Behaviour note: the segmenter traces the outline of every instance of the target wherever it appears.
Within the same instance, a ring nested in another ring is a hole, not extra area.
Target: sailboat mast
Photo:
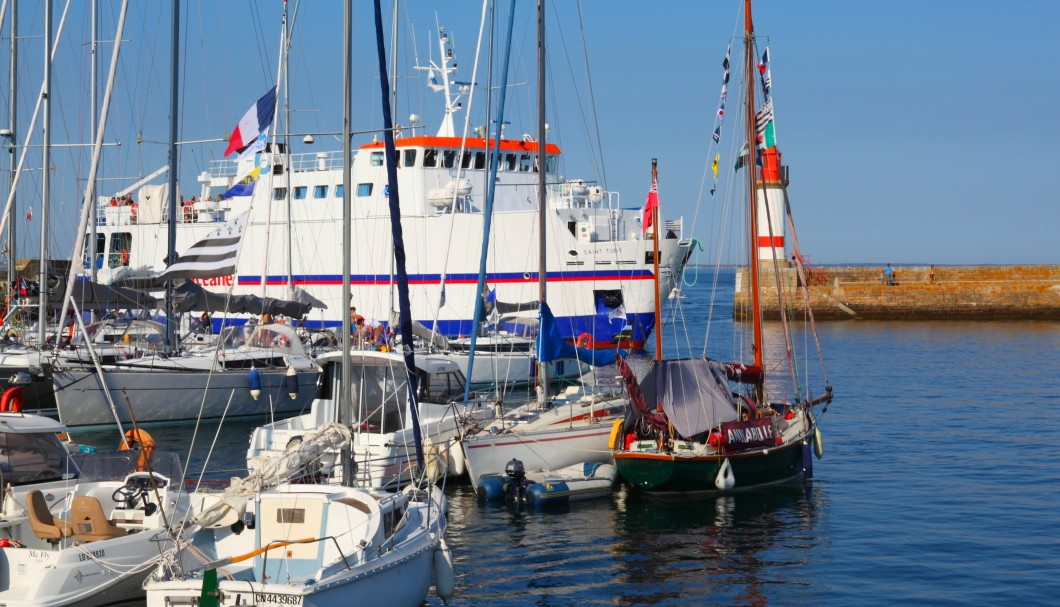
[[[747,191],[749,210],[749,269],[752,295],[752,320],[754,359],[754,365],[763,368],[763,345],[759,269],[757,250],[758,243],[757,222],[757,206],[755,201],[757,161],[757,144],[755,127],[754,92],[754,34],[751,7],[751,0],[745,0],[745,65],[746,105],[746,123],[748,155],[746,164],[747,168]],[[764,382],[756,388],[759,402],[763,397]]]
[[[544,19],[545,13],[544,0],[537,0],[537,35],[538,39],[537,60],[538,65],[537,74],[538,81],[537,100],[538,116],[537,127],[538,139],[537,143],[538,185],[539,276],[539,303],[543,306],[547,300],[547,268],[546,243],[547,239],[546,226],[547,201],[546,182],[547,165],[545,154],[545,36]],[[538,377],[541,389],[538,396],[540,403],[546,399],[549,382],[546,371],[547,366],[540,362],[540,352],[538,358]]]
[[[174,0],[172,6],[170,102],[169,156],[167,232],[167,264],[173,264],[177,257],[176,249],[177,195],[178,163],[177,149],[179,100],[178,93],[179,63],[179,27],[180,5],[179,0]],[[173,298],[174,290],[173,279],[166,281],[165,314],[166,318],[165,333],[165,352],[171,353],[177,350]]]
[[[11,203],[9,212],[6,218],[8,238],[8,265],[7,276],[9,289],[13,288],[17,277],[16,272],[17,250],[15,223],[13,219],[17,214],[17,207],[14,189],[17,181],[16,174],[17,112],[17,51],[18,47],[17,12],[18,0],[12,0],[10,7],[10,89],[9,142],[10,186],[11,190],[10,195]]]
[[[48,241],[48,225],[50,186],[51,108],[50,100],[52,63],[52,0],[45,0],[45,41],[44,86],[42,91],[43,103],[44,125],[42,141],[43,148],[42,161],[43,172],[42,179],[41,220],[38,323],[38,342],[42,348],[46,342],[48,271],[49,262]]]
[[[660,288],[659,241],[659,205],[655,204],[652,209],[653,245],[654,302],[655,312],[654,324],[655,328],[655,361],[662,361],[661,310],[662,306]],[[657,159],[653,158],[651,173],[651,189],[657,193],[658,174],[657,169]]]

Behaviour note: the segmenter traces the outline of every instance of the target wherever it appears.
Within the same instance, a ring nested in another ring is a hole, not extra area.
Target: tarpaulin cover
[[[537,352],[540,362],[549,362],[561,359],[577,359],[593,366],[605,366],[615,363],[616,349],[599,349],[593,350],[582,348],[578,348],[562,339],[556,326],[556,320],[547,303],[540,303],[539,330],[537,341]]]
[[[106,309],[127,308],[156,309],[160,306],[158,300],[149,294],[136,290],[127,288],[100,284],[87,280],[77,279],[73,285],[72,296],[79,309]],[[54,307],[60,307],[66,291],[66,279],[60,279],[54,284],[49,286],[49,299]]]
[[[211,292],[194,282],[186,281],[174,288],[173,301],[174,311],[182,313],[199,311],[236,313],[281,315],[293,318],[302,318],[312,309],[310,304],[251,295],[234,295],[229,298],[224,294]]]
[[[659,402],[670,423],[682,437],[691,437],[717,427],[722,423],[738,419],[738,410],[726,377],[726,370],[722,363],[703,357],[699,358],[656,361],[639,386],[650,409]]]

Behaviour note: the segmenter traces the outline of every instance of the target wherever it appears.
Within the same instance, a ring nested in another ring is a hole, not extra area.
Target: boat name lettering
[[[221,276],[210,278],[191,278],[191,281],[202,286],[233,286],[234,282],[234,275],[228,275],[226,276]]]
[[[759,426],[728,428],[726,437],[727,443],[731,445],[735,444],[752,443],[763,441],[773,438],[774,434],[772,425],[759,425]]]
[[[583,250],[582,253],[584,255],[596,255],[606,253],[620,253],[624,251],[619,247],[600,247],[598,248],[588,248]]]
[[[83,553],[79,554],[79,560],[82,561],[90,560],[96,558],[105,558],[105,550],[100,550],[95,550],[87,551],[87,553]]]
[[[48,553],[44,551],[33,550],[29,550],[28,553],[30,558],[38,560],[45,560],[49,559]]]
[[[257,604],[298,605],[302,604],[302,596],[273,593],[255,593],[254,597]]]

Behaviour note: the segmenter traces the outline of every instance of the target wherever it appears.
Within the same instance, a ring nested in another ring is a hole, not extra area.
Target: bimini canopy
[[[658,401],[677,432],[684,437],[691,437],[709,430],[725,422],[738,419],[738,411],[727,380],[724,364],[704,358],[656,361],[640,385],[647,404],[652,409]]]

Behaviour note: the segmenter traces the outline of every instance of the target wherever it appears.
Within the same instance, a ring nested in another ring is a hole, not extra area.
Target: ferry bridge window
[[[302,200],[306,198],[307,192],[307,186],[296,186],[294,189],[294,199],[298,200]]]
[[[384,162],[384,152],[381,151],[371,152],[371,159],[370,157],[371,166],[383,166]]]
[[[443,168],[453,168],[455,165],[456,152],[452,150],[444,150],[442,164]]]
[[[408,149],[404,151],[404,167],[411,167],[415,166],[417,157],[417,150],[413,149]]]
[[[516,154],[509,153],[505,155],[505,161],[503,167],[504,170],[509,171],[515,171],[517,164],[517,158]]]
[[[283,187],[279,187],[273,189],[273,201],[282,201],[286,199],[287,195],[287,188]]]
[[[477,152],[475,155],[475,163],[474,168],[480,170],[485,168],[486,164],[486,156],[485,152]]]
[[[95,261],[95,267],[98,269],[102,268],[106,244],[106,236],[103,234],[96,234]],[[92,256],[90,249],[92,241],[90,235],[86,235],[85,240],[83,258],[85,268],[90,268],[89,261]]]
[[[438,158],[438,154],[437,150],[433,149],[426,149],[424,156],[424,167],[432,168],[437,167]]]
[[[357,187],[357,197],[366,197],[371,196],[373,189],[373,183],[359,183]]]
[[[314,188],[314,199],[324,199],[327,197],[328,187],[327,185],[315,185]]]
[[[547,156],[546,158],[547,168],[547,172],[552,173],[556,173],[556,167],[557,157],[553,156]]]
[[[335,198],[342,198],[344,194],[344,188],[343,184],[339,184],[335,186],[334,194]]]
[[[111,236],[111,244],[108,259],[108,266],[112,268],[116,267],[129,266],[129,254],[131,250],[131,244],[132,238],[131,233],[113,233]]]
[[[522,154],[520,157],[520,161],[519,172],[530,172],[533,166],[533,164],[530,154]]]
[[[471,162],[472,154],[469,150],[462,153],[461,164],[461,168],[466,169],[471,168]]]

